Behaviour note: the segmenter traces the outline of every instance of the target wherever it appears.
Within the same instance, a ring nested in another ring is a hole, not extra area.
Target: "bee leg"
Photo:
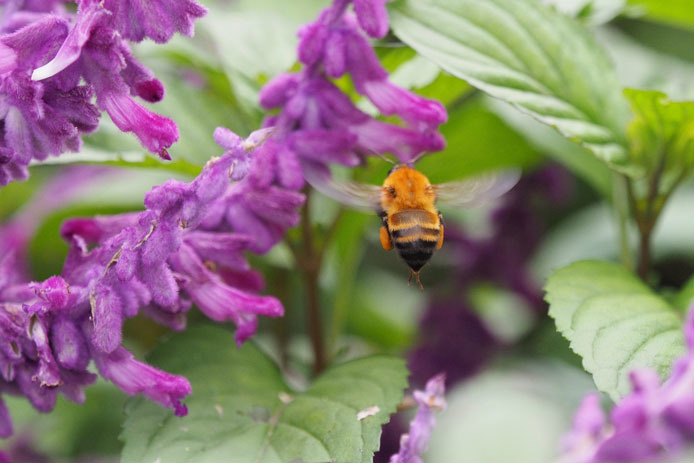
[[[422,291],[424,290],[423,286],[420,280],[419,272],[416,272],[411,269],[410,270],[410,274],[408,280],[408,287],[411,284],[413,276],[415,277],[415,280],[419,287]]]
[[[440,226],[439,237],[436,249],[438,250],[442,247],[444,236],[444,226],[442,225]]]
[[[393,246],[390,235],[387,228],[385,226],[381,226],[380,231],[380,239],[382,246],[386,251],[390,250],[394,247]]]

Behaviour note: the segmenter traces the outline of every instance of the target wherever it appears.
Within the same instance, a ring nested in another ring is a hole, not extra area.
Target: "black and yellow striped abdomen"
[[[418,272],[429,260],[437,248],[441,231],[441,223],[438,214],[426,210],[416,209],[408,209],[387,216],[387,225],[393,246],[398,250],[399,254],[407,264],[414,272]]]

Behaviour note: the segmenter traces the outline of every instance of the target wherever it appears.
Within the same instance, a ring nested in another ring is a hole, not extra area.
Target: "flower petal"
[[[171,159],[166,151],[179,137],[178,127],[172,120],[154,113],[139,105],[127,95],[116,93],[105,93],[100,100],[101,106],[106,110],[113,121],[119,129],[125,132],[134,132],[144,146],[152,152],[157,153],[164,159]]]
[[[134,359],[133,354],[121,347],[108,354],[96,353],[94,357],[97,368],[103,377],[111,381],[123,391],[131,395],[142,393],[160,404],[174,409],[176,416],[185,416],[188,410],[179,400],[191,393],[192,389],[188,381],[183,377],[164,372]]]

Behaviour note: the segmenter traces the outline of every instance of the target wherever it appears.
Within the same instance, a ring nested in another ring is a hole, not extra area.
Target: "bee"
[[[350,207],[375,211],[382,221],[379,236],[382,247],[387,251],[395,249],[410,269],[408,286],[414,278],[421,290],[420,270],[442,246],[444,238],[444,227],[442,214],[437,210],[436,203],[440,202],[456,207],[471,207],[502,195],[515,185],[520,175],[515,171],[477,177],[462,181],[432,185],[424,174],[407,164],[396,164],[389,172],[382,186],[354,183],[340,183],[333,180],[326,171],[309,171],[305,177],[313,187],[324,194]]]

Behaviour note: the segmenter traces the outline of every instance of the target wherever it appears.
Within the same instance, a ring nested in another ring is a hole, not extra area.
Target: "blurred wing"
[[[319,192],[349,207],[361,210],[365,212],[372,212],[381,210],[381,196],[382,186],[350,182],[341,182],[334,179],[329,172],[321,169],[304,168],[304,175],[308,183]]]
[[[511,189],[518,181],[520,177],[520,171],[514,170],[512,171],[507,171],[481,176],[457,182],[449,182],[433,186],[438,201],[444,204],[462,208],[473,207],[499,197]]]

